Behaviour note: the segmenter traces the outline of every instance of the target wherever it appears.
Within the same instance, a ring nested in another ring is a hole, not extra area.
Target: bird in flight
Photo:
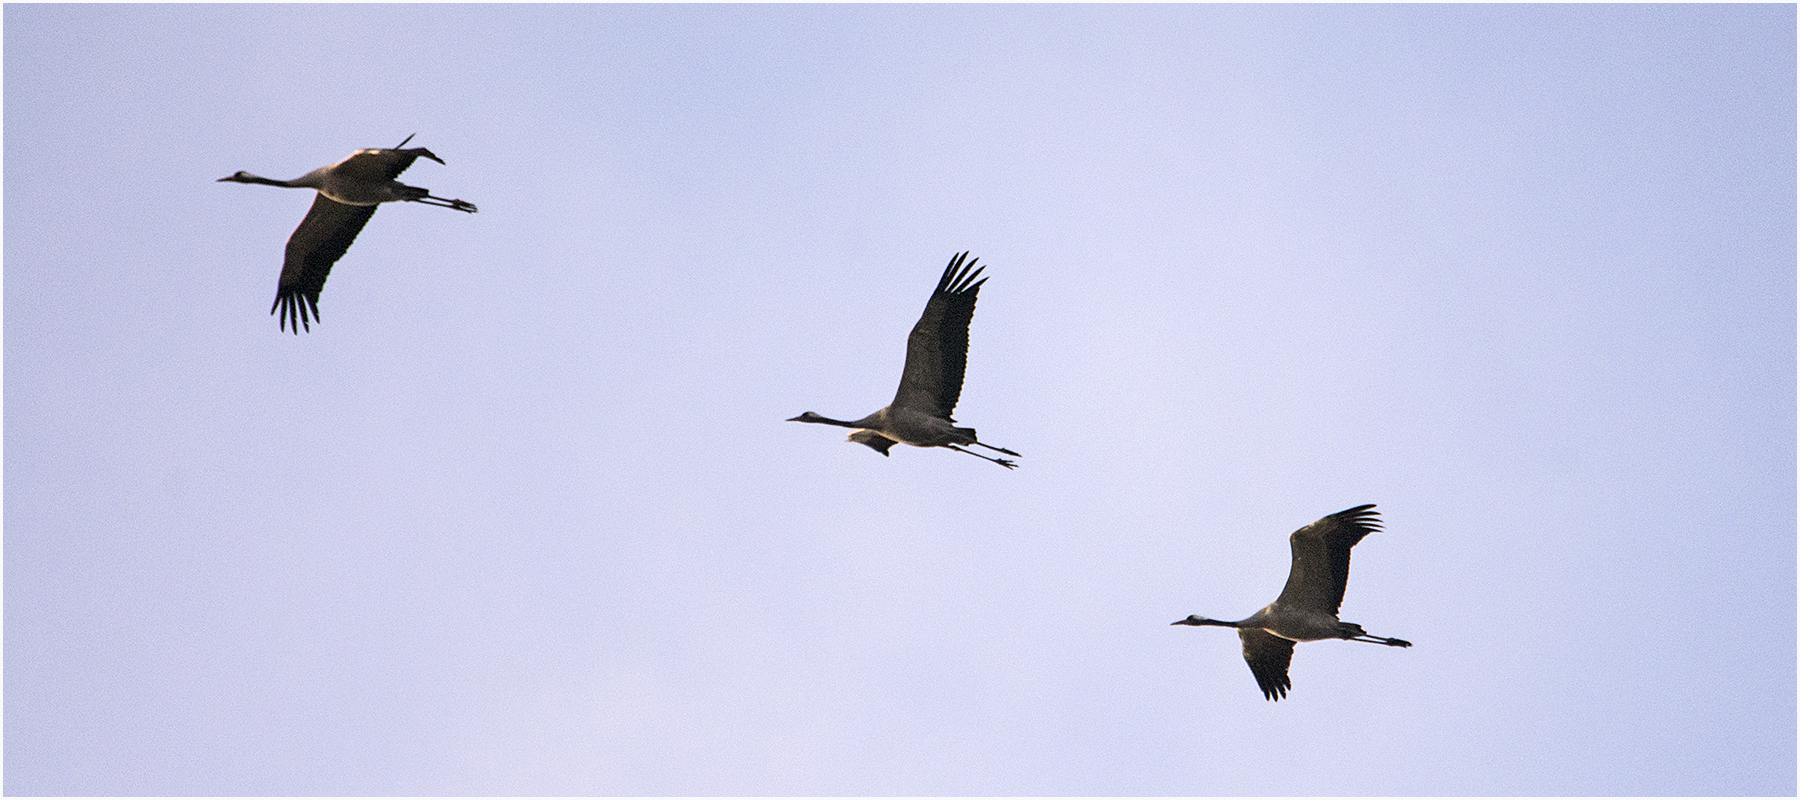
[[[1352,548],[1368,534],[1381,529],[1372,503],[1332,514],[1294,532],[1290,537],[1292,560],[1288,581],[1276,600],[1243,621],[1222,621],[1192,615],[1172,625],[1232,627],[1238,629],[1245,659],[1266,699],[1274,702],[1286,696],[1291,684],[1288,673],[1295,642],[1341,639],[1410,648],[1410,641],[1368,635],[1359,624],[1339,621],[1338,612],[1345,591]]]
[[[979,442],[974,428],[956,427],[951,415],[959,399],[965,372],[969,328],[980,287],[986,279],[977,280],[984,268],[975,266],[976,260],[965,261],[967,251],[952,257],[921,316],[908,337],[907,356],[896,398],[887,406],[857,421],[834,420],[809,411],[787,421],[827,424],[855,429],[846,440],[863,444],[887,456],[893,444],[903,443],[917,447],[943,447],[988,460],[1010,469],[1017,467],[1013,460],[980,454],[963,446],[976,446],[1017,458],[1019,453]]]
[[[413,136],[409,136],[393,149],[359,149],[343,160],[290,180],[275,180],[240,171],[217,181],[315,189],[318,193],[312,207],[287,242],[284,263],[271,313],[278,316],[282,329],[292,328],[295,334],[319,319],[317,300],[333,264],[341,258],[380,203],[398,201],[417,202],[472,213],[478,209],[465,201],[433,197],[427,189],[405,185],[395,179],[421,157],[443,164],[442,160],[426,148],[401,149]]]

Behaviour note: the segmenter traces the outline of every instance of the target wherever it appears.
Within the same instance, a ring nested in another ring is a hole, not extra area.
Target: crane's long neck
[[[1175,625],[1202,626],[1212,626],[1238,628],[1241,627],[1240,622],[1218,620],[1191,615],[1187,618],[1170,624]]]
[[[812,412],[808,412],[798,417],[792,418],[787,421],[797,421],[831,425],[848,428],[859,428],[864,427],[858,422],[847,421],[827,418]]]
[[[238,182],[250,183],[289,188],[319,188],[323,182],[323,175],[322,170],[315,170],[295,179],[281,180],[268,178],[248,173],[240,173],[231,179]]]

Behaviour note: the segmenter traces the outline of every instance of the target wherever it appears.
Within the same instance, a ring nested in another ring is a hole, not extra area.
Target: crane
[[[1290,534],[1292,561],[1288,581],[1276,600],[1251,616],[1235,622],[1190,616],[1171,625],[1232,627],[1238,629],[1245,659],[1266,699],[1274,702],[1286,696],[1291,684],[1288,673],[1295,642],[1341,639],[1410,648],[1410,641],[1367,635],[1360,625],[1339,621],[1337,614],[1346,588],[1351,549],[1369,533],[1382,529],[1372,503],[1331,514]]]
[[[282,329],[299,333],[303,326],[310,332],[309,319],[319,321],[317,300],[333,264],[341,258],[381,202],[412,201],[472,213],[478,208],[462,200],[433,197],[426,188],[404,185],[395,179],[421,157],[443,164],[442,160],[426,148],[403,149],[410,135],[394,149],[359,149],[343,160],[290,180],[273,180],[242,171],[216,181],[315,189],[318,193],[312,207],[288,240],[276,298],[270,313],[278,315]]]
[[[1017,452],[979,442],[974,428],[956,427],[951,415],[960,397],[966,364],[968,332],[980,286],[986,279],[976,280],[986,267],[976,267],[966,251],[951,258],[921,317],[910,333],[902,377],[894,400],[887,406],[857,421],[836,420],[808,411],[787,421],[827,424],[855,429],[846,440],[863,444],[887,456],[893,444],[902,443],[918,447],[943,447],[988,460],[1012,470],[1017,465],[1010,459],[991,457],[958,445],[973,445],[1018,458]]]

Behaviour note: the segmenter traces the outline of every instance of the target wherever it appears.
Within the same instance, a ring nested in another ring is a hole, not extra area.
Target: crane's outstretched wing
[[[1274,604],[1286,607],[1337,613],[1345,591],[1352,547],[1369,534],[1381,529],[1373,504],[1366,504],[1327,516],[1291,534],[1292,565],[1287,583]]]
[[[409,168],[418,158],[422,157],[444,164],[443,160],[424,147],[403,149],[361,149],[330,168],[338,174],[355,180],[378,184],[393,180]]]
[[[966,251],[950,261],[923,313],[908,337],[908,349],[902,378],[893,405],[917,410],[949,420],[960,396],[965,371],[969,329],[979,289],[985,279],[976,280],[984,268],[975,267],[976,260],[969,260],[965,266]]]
[[[878,451],[885,456],[889,456],[889,451],[897,442],[873,431],[865,430],[858,430],[848,435],[848,440],[863,444]]]
[[[354,206],[335,202],[321,193],[317,195],[314,204],[288,241],[277,294],[270,313],[277,315],[284,330],[291,326],[295,335],[304,327],[310,332],[309,317],[313,322],[319,319],[317,301],[331,268],[343,255],[375,211],[377,206]]]
[[[1288,671],[1295,643],[1259,629],[1241,628],[1239,633],[1243,648],[1244,657],[1266,699],[1275,702],[1283,697],[1291,687]]]

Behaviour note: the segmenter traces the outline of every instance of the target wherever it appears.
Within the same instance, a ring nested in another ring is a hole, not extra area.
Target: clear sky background
[[[9,6],[5,12],[5,791],[14,794],[1793,794],[1795,786],[1795,10],[1793,6],[854,6],[99,6]],[[1024,455],[1016,472],[948,451],[900,447],[885,459],[830,428],[784,422],[804,410],[856,419],[893,397],[909,331],[949,256],[966,249],[987,265],[958,420]],[[283,179],[413,134],[449,164],[417,163],[404,180],[481,206],[474,216],[407,203],[383,207],[332,274],[311,334],[287,335],[269,314],[285,240],[312,203],[311,192],[214,182],[238,169]],[[1273,599],[1287,574],[1287,533],[1328,513],[1372,501],[1388,527],[1359,546],[1342,615],[1412,650],[1323,641],[1298,647],[1287,701],[1263,700],[1229,630],[1169,627],[1188,613],[1240,619]]]

